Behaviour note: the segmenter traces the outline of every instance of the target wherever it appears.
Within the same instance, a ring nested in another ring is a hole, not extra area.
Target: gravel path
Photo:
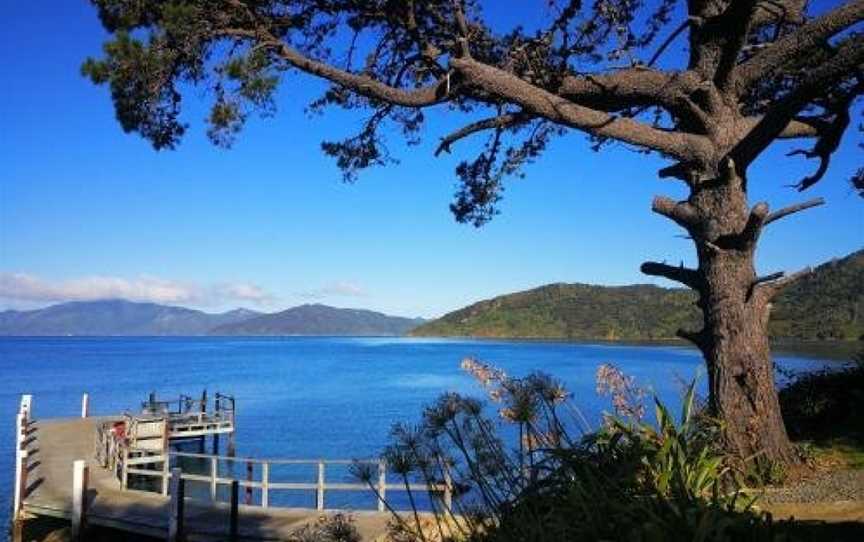
[[[821,473],[816,478],[800,482],[792,486],[768,490],[760,500],[767,504],[790,503],[807,503],[845,501],[864,501],[864,470],[840,470]]]

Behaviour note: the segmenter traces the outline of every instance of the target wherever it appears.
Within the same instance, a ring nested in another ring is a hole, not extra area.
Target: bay
[[[198,396],[204,390],[233,394],[237,400],[237,454],[241,456],[312,459],[376,458],[387,441],[392,423],[417,421],[424,406],[446,390],[482,397],[483,389],[458,367],[467,355],[495,365],[518,377],[539,369],[562,380],[587,418],[595,425],[609,402],[595,393],[595,375],[598,365],[611,362],[677,410],[683,384],[701,374],[699,384],[704,393],[705,380],[702,360],[697,350],[677,345],[657,346],[560,342],[449,339],[315,337],[259,338],[83,338],[39,338],[0,338],[0,473],[9,481],[0,485],[0,502],[5,516],[10,508],[10,491],[13,469],[14,421],[21,393],[33,394],[33,413],[36,418],[68,417],[79,415],[81,394],[88,392],[93,416],[138,411],[150,391],[167,400],[183,394]],[[801,371],[817,369],[829,363],[827,355],[782,352],[775,357],[781,367]]]

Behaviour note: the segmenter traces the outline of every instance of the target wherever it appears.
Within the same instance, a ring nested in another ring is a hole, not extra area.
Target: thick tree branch
[[[824,198],[819,197],[808,201],[786,207],[770,214],[764,219],[764,226],[781,219],[789,215],[811,208],[823,205],[825,202]]]
[[[278,56],[292,66],[303,72],[328,80],[335,84],[345,87],[365,97],[401,106],[414,108],[431,106],[446,101],[452,88],[451,73],[446,75],[431,85],[416,89],[406,89],[394,87],[365,75],[361,75],[340,69],[332,65],[309,58],[268,32],[260,30],[236,29],[230,28],[219,31],[217,35],[256,41],[261,45],[275,51]]]
[[[809,0],[760,0],[757,4],[751,23],[753,27],[769,24],[785,23],[790,24],[799,24],[803,22],[804,18],[804,9]]]
[[[864,0],[853,0],[811,21],[792,33],[782,38],[733,70],[732,76],[739,95],[761,79],[769,77],[785,68],[788,63],[797,60],[822,48],[827,40],[864,19]]]
[[[830,123],[822,118],[816,117],[798,116],[790,121],[777,137],[783,139],[815,138],[819,137],[828,127]],[[764,117],[762,116],[755,116],[744,119],[741,124],[741,131],[743,135],[754,129]]]
[[[692,161],[707,160],[711,152],[710,144],[704,136],[679,132],[667,132],[628,118],[619,117],[580,105],[531,84],[503,70],[469,59],[451,59],[451,66],[464,76],[466,84],[477,86],[485,92],[509,102],[518,104],[527,111],[557,123],[595,135],[610,138],[667,154],[680,159]]]
[[[836,53],[818,67],[808,72],[796,88],[784,97],[776,102],[751,130],[732,150],[730,154],[738,165],[746,168],[771,142],[782,134],[789,124],[803,108],[815,98],[824,94],[826,90],[850,77],[858,71],[864,63],[864,35],[859,35],[848,39],[838,47]]]
[[[395,105],[414,108],[430,106],[446,101],[452,88],[451,75],[445,76],[432,85],[417,89],[405,89],[393,87],[365,75],[359,75],[336,68],[331,65],[308,58],[282,41],[272,43],[277,49],[279,56],[284,60],[296,68],[307,73],[326,79],[338,85],[344,86],[365,97],[386,102]]]
[[[633,67],[611,73],[591,75],[572,75],[564,78],[558,92],[563,97],[578,104],[609,112],[622,110],[637,106],[660,106],[671,112],[687,112],[681,101],[704,84],[696,73],[691,71],[679,72],[666,72],[644,67]]]
[[[485,119],[472,123],[444,137],[441,141],[435,152],[435,157],[444,152],[450,153],[450,146],[455,142],[478,132],[498,128],[505,128],[515,126],[527,122],[533,118],[531,115],[520,113],[508,113]]]
[[[717,18],[716,24],[722,36],[721,40],[722,46],[714,77],[714,82],[721,91],[727,90],[735,67],[742,49],[745,44],[756,11],[755,7],[759,0],[737,0],[729,3],[723,14]]]
[[[658,262],[644,262],[640,268],[641,272],[647,275],[663,277],[686,285],[695,290],[699,290],[702,285],[702,279],[700,273],[696,270],[684,267],[683,265],[678,267]]]

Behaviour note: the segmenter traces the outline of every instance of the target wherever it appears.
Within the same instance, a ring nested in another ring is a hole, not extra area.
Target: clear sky
[[[324,86],[309,77],[289,77],[279,96],[277,117],[251,120],[232,150],[215,149],[206,139],[202,93],[187,95],[186,117],[191,127],[178,150],[157,152],[138,136],[124,134],[116,121],[106,88],[93,86],[78,74],[83,58],[99,53],[104,36],[93,8],[83,0],[56,2],[4,2],[4,31],[0,36],[0,309],[37,307],[64,300],[115,297],[148,299],[216,311],[239,306],[271,311],[309,302],[374,309],[400,315],[432,317],[488,297],[553,282],[616,284],[657,281],[638,272],[644,259],[693,262],[692,246],[669,221],[649,212],[653,194],[684,197],[681,185],[655,177],[662,161],[616,147],[594,154],[579,133],[557,140],[538,163],[528,168],[526,179],[510,182],[501,206],[502,214],[481,230],[455,223],[448,209],[456,184],[453,168],[479,141],[457,144],[451,157],[433,158],[434,145],[456,119],[433,114],[423,146],[406,149],[395,136],[389,146],[401,164],[366,172],[355,185],[342,184],[336,165],[318,150],[321,139],[338,139],[355,131],[364,117],[334,110],[323,117],[308,117],[302,109]],[[793,270],[846,254],[864,245],[864,202],[851,191],[846,178],[861,164],[860,135],[851,133],[824,180],[803,196],[786,187],[814,169],[816,162],[783,156],[790,147],[781,145],[765,155],[750,171],[751,199],[768,201],[773,208],[823,195],[829,204],[772,225],[763,237],[758,261],[761,271]],[[502,1],[495,16],[504,21],[536,16],[527,2]]]

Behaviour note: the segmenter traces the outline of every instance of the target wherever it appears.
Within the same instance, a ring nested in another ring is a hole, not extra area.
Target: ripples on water
[[[200,394],[203,389],[233,393],[237,398],[237,455],[264,457],[303,458],[349,458],[378,456],[393,422],[417,420],[423,406],[446,390],[482,396],[482,391],[472,379],[459,370],[460,360],[472,355],[519,377],[539,369],[563,381],[589,419],[595,422],[608,404],[594,393],[594,374],[599,363],[613,363],[676,409],[682,384],[704,371],[699,353],[687,347],[572,343],[389,338],[0,338],[0,435],[0,476],[12,477],[14,420],[20,394],[33,393],[36,418],[71,416],[79,414],[81,392],[90,393],[92,414],[113,414],[138,408],[151,390],[163,398]],[[824,356],[799,356],[780,354],[777,360],[784,367],[806,371],[824,365]],[[0,484],[3,511],[9,510],[9,484]],[[337,505],[341,496],[335,495],[330,504]]]

